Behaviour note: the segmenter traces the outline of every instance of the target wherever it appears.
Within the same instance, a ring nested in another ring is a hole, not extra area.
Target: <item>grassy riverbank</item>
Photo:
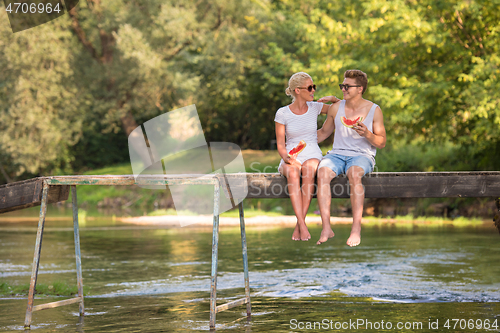
[[[69,285],[68,283],[60,281],[56,281],[48,284],[38,283],[37,282],[35,294],[41,296],[72,296],[78,294],[78,289],[76,285]],[[29,292],[30,283],[22,284],[18,285],[0,281],[0,296],[6,297],[13,296],[27,296]],[[83,287],[84,296],[87,296],[90,288],[85,286]]]

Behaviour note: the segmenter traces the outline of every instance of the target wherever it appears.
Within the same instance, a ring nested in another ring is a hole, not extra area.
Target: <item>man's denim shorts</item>
[[[373,171],[374,166],[370,158],[365,156],[360,155],[356,156],[347,156],[336,154],[326,154],[323,158],[318,166],[318,170],[323,167],[327,167],[331,169],[338,176],[346,173],[349,168],[353,166],[357,166],[361,167],[364,171],[364,176],[368,173]]]

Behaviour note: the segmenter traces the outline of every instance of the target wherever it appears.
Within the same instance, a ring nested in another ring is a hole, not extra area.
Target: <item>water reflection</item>
[[[350,227],[341,225],[334,228],[336,235],[333,241],[317,246],[312,242],[294,242],[290,240],[291,229],[275,228],[247,228],[247,235],[253,319],[249,324],[244,319],[244,306],[217,314],[218,328],[230,331],[289,331],[291,318],[306,320],[371,318],[428,322],[429,318],[462,318],[465,314],[474,319],[500,319],[500,266],[496,264],[500,254],[498,234],[494,228],[479,226],[474,227],[407,225],[364,225],[361,247],[350,248],[345,245]],[[187,228],[165,229],[127,226],[108,220],[88,221],[81,231],[81,244],[84,285],[91,288],[85,301],[86,313],[84,324],[75,320],[76,307],[68,306],[35,313],[33,318],[34,328],[40,331],[165,331],[208,331],[212,230]],[[24,284],[29,282],[37,223],[0,223],[0,282]],[[44,235],[38,284],[56,281],[76,282],[71,221],[48,222]],[[219,251],[218,305],[243,296],[243,277],[239,228],[221,228]],[[26,306],[26,299],[5,296],[0,302],[0,331],[21,330]],[[319,227],[310,227],[313,236],[319,236]]]

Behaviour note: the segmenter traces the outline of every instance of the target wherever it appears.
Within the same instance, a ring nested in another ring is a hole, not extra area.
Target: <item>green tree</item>
[[[187,64],[192,64],[199,60],[200,49],[205,48],[214,51],[206,56],[220,56],[213,53],[223,48],[219,40],[238,39],[238,25],[232,21],[240,21],[243,16],[241,9],[247,8],[251,11],[251,2],[243,0],[232,3],[221,1],[151,1],[138,3],[117,0],[104,2],[96,0],[81,3],[62,18],[18,34],[9,33],[7,25],[2,26],[3,37],[0,51],[7,56],[2,57],[2,69],[12,67],[13,57],[27,58],[17,66],[25,74],[24,79],[36,92],[35,96],[43,96],[52,89],[66,93],[52,93],[51,107],[56,109],[54,118],[45,117],[40,107],[43,101],[33,100],[28,110],[18,112],[28,119],[40,119],[37,124],[54,124],[57,128],[43,127],[38,142],[43,138],[46,148],[54,146],[54,154],[47,151],[34,163],[28,162],[41,151],[14,139],[13,133],[24,133],[33,125],[26,120],[22,126],[13,115],[15,103],[11,99],[24,99],[18,91],[12,90],[15,85],[23,80],[23,75],[14,71],[7,72],[3,80],[3,126],[13,132],[3,132],[2,151],[5,167],[19,175],[26,171],[33,174],[57,172],[63,164],[76,160],[74,164],[80,167],[89,164],[96,165],[101,161],[109,162],[107,151],[116,150],[116,146],[109,147],[111,137],[120,133],[124,134],[121,142],[126,142],[126,136],[140,123],[164,112],[193,103],[198,104],[197,97],[206,98],[198,92],[201,79],[199,72],[189,70]],[[44,65],[30,57],[49,60],[58,59],[53,65],[55,74],[44,72]],[[75,113],[79,116],[71,120],[73,133],[59,123]],[[23,36],[31,40],[31,49],[36,49],[40,54],[30,52],[24,45]],[[79,142],[72,154],[69,148],[78,140],[80,132],[86,135]],[[47,33],[47,46],[40,42],[40,32]],[[121,144],[120,149],[124,160],[128,159],[126,146]],[[99,152],[98,156],[88,154],[89,150]],[[27,141],[33,138],[33,134],[26,134]],[[37,75],[41,77],[39,81],[34,80]]]
[[[358,68],[368,73],[370,82],[366,97],[381,105],[384,112],[390,148],[391,141],[422,142],[427,146],[460,147],[461,160],[472,168],[491,169],[500,167],[500,161],[493,157],[500,153],[500,136],[497,131],[500,120],[499,103],[500,99],[499,14],[497,10],[500,0],[441,1],[391,0],[346,1],[308,0],[196,0],[155,0],[138,2],[89,0],[78,4],[69,14],[41,26],[14,34],[10,32],[5,11],[1,10],[0,19],[0,175],[7,180],[29,174],[51,174],[128,160],[126,136],[139,124],[160,114],[190,104],[196,104],[208,141],[227,141],[236,143],[244,148],[267,149],[274,136],[274,114],[278,108],[291,102],[284,92],[289,76],[298,70],[310,73],[319,87],[316,96],[342,94],[337,88],[346,69]]]
[[[380,104],[384,112],[388,135],[388,144],[393,140],[400,140],[424,142],[437,146],[445,142],[450,142],[461,148],[461,152],[471,168],[500,168],[500,161],[493,157],[499,153],[500,139],[497,130],[500,119],[499,103],[500,99],[499,86],[499,29],[500,15],[497,9],[500,1],[456,1],[452,0],[432,1],[373,0],[367,1],[341,1],[335,2],[316,0],[300,2],[282,0],[275,3],[278,9],[289,14],[292,20],[308,33],[297,37],[309,50],[309,66],[304,60],[305,70],[320,78],[318,83],[333,87],[324,92],[330,94],[341,93],[335,88],[344,70],[352,68],[361,69],[368,73],[370,82],[366,97]]]
[[[4,179],[10,182],[25,173],[34,174],[47,174],[68,170],[73,159],[71,148],[80,138],[82,120],[80,108],[82,97],[76,83],[72,66],[76,46],[72,39],[71,33],[62,29],[62,22],[56,21],[51,25],[41,25],[36,32],[29,30],[12,35],[5,10],[0,10],[0,68],[2,74],[0,84],[0,167]]]

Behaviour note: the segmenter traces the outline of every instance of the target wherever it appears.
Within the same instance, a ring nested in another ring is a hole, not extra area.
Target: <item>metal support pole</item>
[[[211,330],[215,329],[216,315],[217,310],[216,306],[217,278],[218,254],[219,228],[219,212],[220,190],[220,185],[218,180],[215,185],[214,194],[214,207],[213,228],[212,255],[211,285],[210,304],[210,328]]]
[[[246,235],[244,217],[243,203],[240,201],[239,206],[240,223],[241,237],[242,250],[243,258],[244,273],[245,291],[245,297],[247,300],[247,316],[249,320],[251,316],[250,290],[249,282],[248,259],[247,252]]]
[[[80,240],[79,232],[78,211],[77,199],[76,186],[71,184],[72,202],[73,213],[74,231],[75,253],[76,260],[76,264],[77,280],[78,296],[81,298],[81,302],[79,304],[79,314],[81,317],[84,316],[84,298],[83,293],[82,270],[81,263]]]
[[[28,299],[28,302],[25,319],[25,323],[24,325],[25,329],[30,329],[32,318],[35,291],[39,265],[43,234],[47,206],[48,190],[49,186],[45,182],[43,185],[42,197],[39,217],[39,221],[36,240],[32,270]]]

